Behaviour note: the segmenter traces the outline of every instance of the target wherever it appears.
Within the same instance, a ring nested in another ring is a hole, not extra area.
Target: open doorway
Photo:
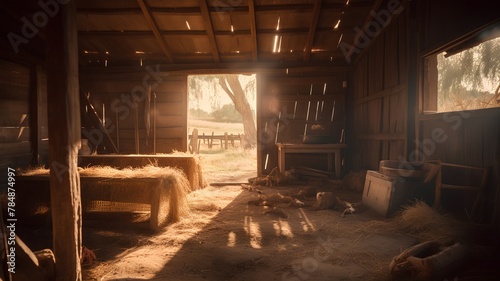
[[[217,74],[215,75],[188,75],[188,148],[193,153],[198,153],[202,158],[204,165],[204,175],[210,183],[223,182],[246,182],[248,178],[257,176],[256,127],[257,83],[255,74]]]

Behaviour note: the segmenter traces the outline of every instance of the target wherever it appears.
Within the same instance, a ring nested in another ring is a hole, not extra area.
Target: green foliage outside
[[[500,106],[500,38],[496,38],[485,42],[477,46],[447,57],[442,53],[437,56],[438,62],[438,112],[477,109],[483,108],[496,107]]]

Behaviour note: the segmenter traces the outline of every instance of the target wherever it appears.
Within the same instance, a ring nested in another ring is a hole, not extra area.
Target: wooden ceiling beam
[[[160,74],[169,72],[200,73],[208,74],[212,72],[223,73],[244,73],[265,71],[280,72],[285,73],[287,67],[292,71],[307,71],[305,70],[317,71],[341,72],[342,73],[352,71],[353,67],[348,65],[338,65],[325,62],[321,63],[317,62],[312,63],[296,62],[254,62],[228,63],[222,62],[216,65],[212,63],[199,63],[159,65],[160,70]],[[134,73],[144,73],[144,68],[137,66],[110,66],[106,67],[100,66],[89,66],[80,68],[81,73],[99,77],[101,73],[116,74],[118,78],[125,73],[131,74]]]
[[[77,14],[82,15],[124,15],[141,14],[143,13],[141,9],[133,8],[119,8],[115,9],[103,8],[81,8],[83,9],[78,9]]]
[[[253,61],[257,61],[258,59],[258,51],[257,36],[256,21],[255,8],[255,4],[254,0],[248,0],[248,4],[250,21],[250,27],[252,46],[252,57]]]
[[[125,37],[129,36],[134,37],[150,37],[155,35],[152,31],[138,31],[134,30],[126,31],[98,30],[93,30],[89,31],[81,30],[78,33],[79,37],[85,38],[92,37]],[[310,28],[295,28],[281,29],[277,32],[275,28],[270,29],[260,29],[256,30],[256,35],[265,35],[270,34],[274,35],[278,34],[282,35],[289,34],[305,34],[309,32]],[[203,30],[161,30],[159,34],[166,36],[207,36],[207,31]],[[317,27],[316,33],[323,32],[331,32],[354,33],[354,26],[342,26],[337,29],[333,29],[332,27]],[[227,30],[214,31],[215,36],[252,35],[252,30],[235,30],[234,32]]]
[[[314,4],[313,15],[312,20],[307,39],[304,52],[304,61],[309,61],[311,56],[311,51],[314,40],[321,10],[321,8],[322,0],[315,0]]]
[[[167,59],[170,63],[173,63],[174,61],[170,51],[165,42],[161,34],[157,24],[148,6],[146,5],[145,0],[137,0],[138,3],[141,8],[142,12],[155,36]]]
[[[82,8],[78,10],[78,14],[91,15],[116,15],[139,14],[143,12],[136,8],[121,8],[117,9],[101,8]],[[299,4],[295,5],[274,5],[254,6],[256,12],[292,11],[303,12],[307,12],[314,9],[314,5],[306,4]],[[324,3],[322,6],[322,10],[329,11],[336,11],[340,12],[345,11],[365,11],[371,8],[371,5],[366,4],[369,2],[361,2],[359,3],[351,3],[347,6],[344,4],[332,4]],[[200,7],[185,7],[171,8],[149,7],[151,12],[157,14],[175,14],[198,15],[201,13]],[[229,12],[234,13],[249,13],[249,7],[245,6],[233,6]],[[210,13],[220,12],[220,8],[216,7],[207,7]]]
[[[215,62],[219,63],[220,62],[220,58],[216,41],[214,31],[210,14],[206,0],[200,0],[200,7],[203,19],[204,19],[205,27],[209,40],[212,52],[213,57]]]

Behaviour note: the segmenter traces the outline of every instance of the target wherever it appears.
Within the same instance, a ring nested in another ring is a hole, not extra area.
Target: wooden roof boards
[[[343,66],[349,65],[345,60],[341,60],[343,53],[338,47],[339,39],[352,45],[353,36],[356,32],[355,27],[362,28],[377,0],[348,0],[329,0],[190,0],[165,1],[161,0],[76,0],[80,61],[81,66],[93,65],[98,61],[107,60],[110,65],[137,65],[138,58],[148,59],[150,63],[186,64],[205,63],[221,64],[230,62],[249,63],[281,62],[285,63],[308,62],[332,64]],[[0,11],[7,16],[1,19],[2,26],[9,27],[0,29],[4,33],[16,27],[22,17],[32,15],[37,9],[36,5],[25,8],[19,3],[0,4]],[[31,44],[23,47],[26,52],[43,56],[38,45]],[[44,40],[42,36],[35,41]]]

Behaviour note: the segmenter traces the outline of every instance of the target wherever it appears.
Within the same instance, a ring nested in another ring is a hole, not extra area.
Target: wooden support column
[[[76,10],[74,1],[70,1],[66,4],[61,4],[59,12],[49,20],[47,27],[47,85],[49,150],[50,180],[53,233],[53,243],[56,260],[56,280],[65,281],[82,280],[80,261],[81,251],[81,212],[80,181],[77,166],[77,158],[81,134],[79,98],[77,30],[76,25]]]
[[[39,150],[41,141],[40,140],[40,124],[39,120],[40,108],[40,97],[41,93],[40,80],[40,75],[41,69],[39,65],[33,65],[30,70],[29,100],[29,119],[30,133],[31,157],[30,164],[34,166],[39,165]]]

